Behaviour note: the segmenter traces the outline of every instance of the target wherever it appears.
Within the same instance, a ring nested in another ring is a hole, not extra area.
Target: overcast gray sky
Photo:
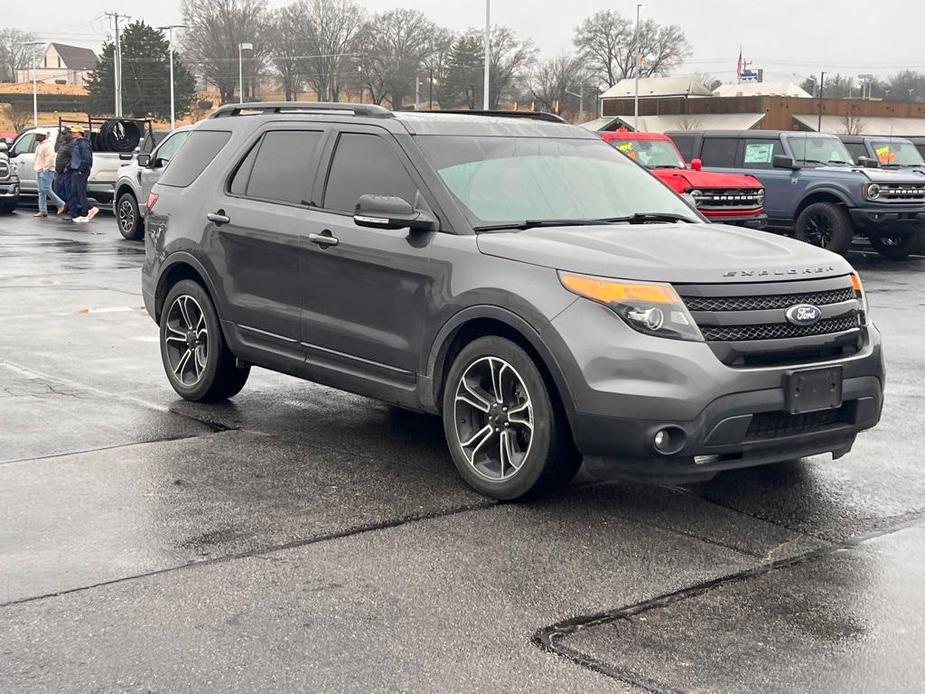
[[[925,71],[925,0],[782,0],[758,2],[743,0],[648,0],[642,12],[659,22],[680,24],[692,45],[694,52],[682,72],[708,72],[725,81],[733,79],[740,43],[746,59],[765,69],[766,79],[797,81],[821,69],[853,75],[865,72],[888,75],[906,67]],[[109,23],[103,14],[106,10],[123,12],[157,25],[181,21],[179,0],[46,0],[16,3],[15,11],[3,12],[3,23],[32,31],[44,39],[68,42],[94,48],[107,36]],[[627,15],[634,16],[636,3],[631,0],[492,0],[493,23],[505,24],[533,40],[545,56],[570,49],[575,24],[600,9],[611,7]],[[437,22],[457,31],[484,23],[484,0],[365,0],[359,3],[372,13],[399,6],[420,9]],[[285,4],[285,0],[271,0],[272,7]]]

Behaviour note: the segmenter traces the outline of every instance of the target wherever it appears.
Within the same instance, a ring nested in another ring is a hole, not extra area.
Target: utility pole
[[[484,56],[483,101],[483,110],[490,110],[490,36],[491,32],[490,17],[490,4],[491,0],[486,0],[484,40]]]
[[[26,43],[26,45],[30,46],[32,54],[32,71],[33,93],[33,127],[38,128],[37,88],[37,61],[38,53],[37,49],[39,45],[45,45],[45,42],[35,41]]]
[[[244,103],[243,64],[243,50],[253,50],[253,44],[248,42],[243,42],[238,44],[239,54],[239,103]]]
[[[173,29],[187,28],[186,24],[176,24],[157,28],[160,30],[168,30],[168,36],[169,69],[170,89],[170,114],[171,130],[175,129],[175,96],[174,73],[174,59],[173,36]]]
[[[115,98],[115,117],[122,117],[123,113],[122,102],[122,68],[121,51],[120,28],[119,23],[120,19],[129,19],[129,15],[124,15],[117,12],[106,12],[105,15],[113,20],[114,24],[115,45],[114,58],[114,76]]]
[[[634,130],[638,132],[639,102],[639,75],[642,65],[642,56],[640,52],[639,36],[640,20],[640,11],[644,3],[637,3],[636,8],[636,20],[634,44],[635,78],[634,103],[634,122],[633,126]]]
[[[823,102],[823,90],[824,86],[825,72],[823,71],[820,76],[819,88],[818,109],[818,115],[817,132],[822,132],[822,124]]]

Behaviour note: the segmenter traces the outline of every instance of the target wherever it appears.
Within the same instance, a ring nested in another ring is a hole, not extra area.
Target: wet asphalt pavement
[[[503,506],[474,494],[459,480],[445,451],[439,420],[256,369],[243,392],[227,405],[201,406],[178,400],[159,365],[156,327],[141,307],[140,279],[143,245],[120,239],[110,214],[81,229],[23,212],[0,219],[0,691],[605,691],[822,691],[921,692],[925,660],[925,407],[925,258],[890,263],[871,255],[852,255],[869,293],[873,316],[884,334],[889,376],[883,421],[838,462],[822,456],[795,464],[729,473],[690,488],[664,488],[598,483],[580,473],[570,490],[541,502]]]

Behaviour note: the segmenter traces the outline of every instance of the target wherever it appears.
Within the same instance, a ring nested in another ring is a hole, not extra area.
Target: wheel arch
[[[219,307],[217,302],[215,289],[207,273],[201,263],[193,255],[180,251],[171,255],[171,259],[166,263],[159,277],[155,292],[155,320],[159,323],[164,301],[171,288],[180,281],[187,279],[197,282],[203,286],[218,313]]]
[[[436,412],[440,412],[446,379],[455,357],[466,345],[481,337],[494,335],[507,338],[525,350],[534,360],[550,390],[550,394],[569,420],[574,410],[574,403],[561,368],[535,328],[527,321],[513,312],[494,306],[474,306],[461,311],[444,324],[434,340],[425,367],[427,390],[421,394],[426,408]]]
[[[809,205],[821,202],[828,202],[842,205],[847,208],[854,207],[849,198],[840,190],[833,188],[826,187],[824,188],[815,188],[807,192],[799,204],[794,215],[794,223],[799,217],[799,216]]]

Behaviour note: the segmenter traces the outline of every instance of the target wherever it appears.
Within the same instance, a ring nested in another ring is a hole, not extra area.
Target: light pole
[[[490,110],[490,35],[491,31],[490,18],[490,4],[491,0],[486,0],[485,20],[484,41],[484,56],[483,99],[483,110]]]
[[[169,69],[170,89],[170,114],[171,130],[175,129],[175,96],[173,50],[173,29],[187,28],[186,24],[175,24],[157,28],[160,30],[168,30],[168,36]]]
[[[253,44],[248,42],[238,44],[239,52],[239,103],[243,103],[244,99],[243,86],[243,50],[253,50]]]
[[[32,71],[33,93],[33,116],[34,122],[33,127],[38,128],[37,89],[37,59],[38,51],[36,50],[37,46],[44,45],[45,42],[35,41],[25,43],[27,45],[32,47]]]
[[[642,63],[642,56],[639,50],[640,9],[645,5],[642,3],[636,3],[636,22],[634,43],[635,47],[634,55],[635,63],[634,116],[634,131],[638,131],[639,103],[639,74]]]

